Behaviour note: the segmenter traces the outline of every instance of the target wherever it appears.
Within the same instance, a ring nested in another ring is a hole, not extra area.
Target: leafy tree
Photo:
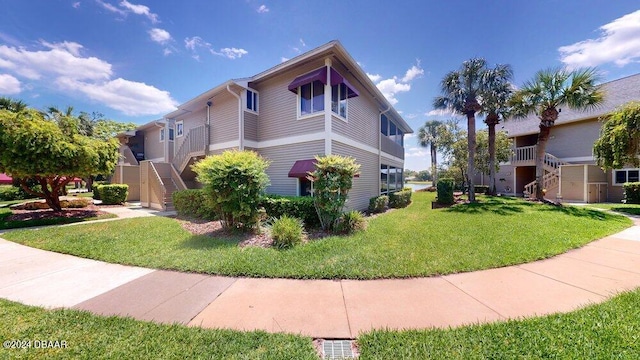
[[[420,181],[428,181],[432,180],[432,176],[429,170],[421,170],[423,171],[419,171],[416,175],[416,179]]]
[[[353,178],[358,172],[361,166],[355,162],[355,159],[338,155],[328,155],[326,156],[316,156],[315,171],[309,175],[313,181],[314,197],[314,202],[323,230],[332,230],[336,227],[337,222],[341,215],[352,185]]]
[[[478,131],[476,135],[477,141],[475,164],[477,171],[484,174],[495,173],[500,169],[499,162],[508,162],[512,151],[512,141],[505,132],[499,132],[494,135],[493,153],[493,160],[490,148],[491,147],[490,134],[488,129]]]
[[[77,129],[78,119],[62,115],[57,123],[45,119],[42,113],[31,109],[27,109],[21,112],[13,112],[0,109],[0,149],[0,170],[20,179],[22,188],[28,192],[44,198],[51,209],[61,211],[59,196],[62,189],[75,177],[83,177],[100,173],[111,173],[117,163],[118,155],[118,142],[114,139],[103,141],[81,135]],[[28,186],[28,179],[33,179],[40,184],[40,191],[35,191]]]
[[[254,151],[226,151],[221,154],[208,156],[191,167],[197,175],[198,181],[204,184],[204,189],[212,202],[214,210],[221,216],[223,228],[238,228],[253,229],[258,223],[258,205],[261,197],[269,184],[269,180],[266,170],[270,163]]]
[[[452,71],[445,75],[441,83],[441,89],[442,95],[435,98],[433,104],[434,108],[439,109],[449,109],[466,116],[467,120],[468,137],[467,142],[467,150],[469,154],[467,165],[467,173],[471,174],[475,173],[474,164],[476,142],[475,135],[476,131],[475,114],[481,110],[481,106],[478,98],[481,94],[484,88],[484,79],[487,68],[486,60],[479,58],[474,58],[464,62],[460,68],[456,71]],[[475,202],[475,193],[473,185],[473,179],[469,176],[469,201]]]
[[[624,105],[612,113],[603,118],[604,122],[602,127],[600,136],[594,144],[594,154],[597,159],[598,165],[606,169],[618,168],[622,168],[629,165],[636,167],[640,166],[640,102],[631,102]]]
[[[544,200],[543,185],[544,168],[543,163],[547,144],[551,130],[559,116],[561,106],[566,106],[571,109],[582,111],[595,108],[603,102],[604,94],[596,83],[598,79],[596,70],[592,68],[587,68],[570,71],[563,69],[552,69],[542,70],[535,74],[533,79],[525,83],[523,87],[515,93],[511,101],[513,117],[525,117],[534,113],[540,120],[536,154],[536,199]]]
[[[513,93],[513,87],[511,83],[513,72],[510,65],[497,65],[493,68],[485,71],[484,88],[481,95],[482,100],[481,102],[482,108],[481,112],[485,115],[485,122],[488,128],[488,150],[489,186],[488,195],[496,195],[496,174],[498,167],[496,163],[496,133],[495,129],[496,125],[506,117],[509,110],[509,100]]]

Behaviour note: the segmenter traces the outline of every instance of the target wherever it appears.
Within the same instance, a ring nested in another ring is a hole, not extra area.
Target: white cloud
[[[173,50],[169,49],[170,48],[165,48],[163,51],[163,55],[166,56],[167,56],[173,53]]]
[[[299,40],[299,41],[302,47],[306,47],[307,46],[305,42],[301,37]]]
[[[427,152],[425,148],[417,147],[411,147],[405,150],[405,157],[424,157],[428,155],[428,150]]]
[[[197,48],[202,47],[209,49],[211,48],[211,44],[204,41],[201,37],[197,36],[196,36],[189,38],[190,37],[185,38],[185,47],[189,50],[195,51]]]
[[[79,2],[74,2],[72,5],[72,7],[77,9],[78,8],[80,7],[81,3],[82,2],[77,1]]]
[[[409,114],[408,114],[404,116],[405,118],[409,119],[413,119],[417,117],[418,117],[418,115],[413,113]]]
[[[95,57],[83,57],[81,53],[82,45],[72,42],[50,43],[41,40],[41,46],[45,49],[31,51],[24,48],[9,47],[5,45],[0,45],[0,67],[4,68],[18,76],[48,84],[52,84],[65,91],[74,91],[84,95],[109,107],[123,112],[128,115],[148,115],[164,113],[175,109],[177,102],[171,98],[169,93],[144,83],[131,81],[120,78],[112,80],[113,73],[111,64]],[[9,90],[16,91],[16,80],[19,87],[19,80],[11,75],[2,76],[0,88],[6,85]]]
[[[418,77],[422,76],[424,74],[424,70],[420,67],[420,62],[418,61],[417,65],[413,65],[411,68],[406,71],[405,75],[402,79],[401,81],[405,83],[413,80]]]
[[[370,79],[374,83],[379,81],[382,77],[381,75],[377,74],[372,74],[366,73],[366,74]]]
[[[144,83],[131,81],[120,78],[114,80],[98,83],[91,83],[79,81],[67,78],[59,78],[56,82],[61,88],[72,91],[79,91],[93,100],[104,103],[108,106],[130,116],[149,115],[169,112],[175,110],[177,102],[171,98],[169,92],[160,90]]]
[[[436,109],[428,112],[424,114],[425,116],[446,117],[460,117],[462,116],[449,109]]]
[[[8,74],[0,74],[0,95],[11,95],[20,93],[22,91],[21,84],[19,80],[13,76]]]
[[[280,58],[281,62],[284,62],[289,60],[289,58],[283,57]]]
[[[409,134],[405,134],[404,137],[405,140],[412,138],[413,138],[417,135],[414,133],[407,133]]]
[[[411,87],[409,84],[405,84],[397,82],[397,77],[392,77],[394,78],[386,79],[381,81],[376,84],[377,87],[392,105],[396,105],[398,101],[395,97],[396,94],[400,92],[406,92],[410,91]]]
[[[256,11],[259,13],[265,13],[269,12],[269,8],[265,5],[264,4],[260,6]]]
[[[172,39],[170,33],[163,29],[158,28],[154,28],[148,31],[148,32],[152,40],[160,44],[164,44],[168,42]]]
[[[158,15],[151,12],[149,7],[142,5],[134,4],[130,3],[126,0],[122,0],[119,5],[124,8],[135,14],[140,15],[146,16],[153,24],[159,23]]]
[[[57,43],[53,44],[42,41],[41,44],[50,50],[29,51],[24,48],[9,47],[5,45],[0,45],[0,67],[12,70],[17,74],[32,80],[36,80],[47,74],[54,75],[63,76],[75,79],[108,79],[112,74],[111,64],[108,63],[95,57],[81,57],[80,52],[82,45],[72,42]]]
[[[101,0],[94,0],[105,9],[114,13],[116,13],[122,16],[126,16],[126,12],[120,9],[109,3],[105,2]]]
[[[223,48],[218,52],[211,50],[212,53],[216,55],[227,57],[229,59],[233,59],[240,58],[244,55],[247,55],[248,53],[249,52],[244,49],[238,48],[232,47],[234,48]]]
[[[633,62],[640,62],[640,10],[627,14],[601,27],[600,26],[601,34],[599,38],[586,40],[569,45],[560,47],[558,50],[561,55],[561,61],[570,68],[582,67],[585,66],[590,67],[612,62],[621,67]]]

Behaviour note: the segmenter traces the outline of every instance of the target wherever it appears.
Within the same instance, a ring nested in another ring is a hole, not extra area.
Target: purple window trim
[[[292,81],[288,86],[288,90],[297,94],[299,87],[306,84],[311,83],[315,81],[319,81],[326,85],[327,83],[327,73],[326,66],[305,74],[299,76]],[[338,73],[335,69],[331,68],[331,85],[345,84],[348,89],[347,94],[347,98],[359,96],[358,90],[349,83],[348,80]]]

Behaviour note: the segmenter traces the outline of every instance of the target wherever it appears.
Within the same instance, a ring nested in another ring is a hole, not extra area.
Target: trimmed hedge
[[[438,180],[437,187],[437,202],[441,204],[445,204],[449,205],[454,203],[454,197],[453,192],[454,194],[455,180],[452,178],[443,178]]]
[[[217,217],[212,205],[208,198],[206,192],[202,189],[188,189],[186,190],[175,191],[172,196],[173,204],[178,215],[188,217],[209,220],[215,220]]]
[[[128,194],[128,185],[124,184],[112,184],[108,185],[101,185],[94,187],[94,190],[97,189],[99,194],[100,199],[102,200],[102,204],[106,205],[110,205],[121,204],[125,202]]]
[[[92,203],[91,199],[87,198],[76,198],[74,199],[64,200],[60,200],[60,204],[62,208],[85,208]],[[12,205],[12,209],[27,210],[38,210],[49,209],[49,205],[43,201],[33,201],[22,204],[13,206]]]
[[[623,185],[624,191],[624,202],[628,204],[640,204],[640,182],[634,182],[630,183],[626,183]]]
[[[392,208],[403,208],[408,206],[411,202],[412,190],[403,190],[401,191],[394,192],[389,195],[389,206]]]
[[[389,205],[389,197],[386,195],[381,195],[374,197],[370,198],[368,210],[372,213],[379,213],[384,212]]]
[[[99,187],[104,185],[108,185],[111,184],[107,181],[94,181],[92,186],[93,198],[93,199],[97,200],[101,200],[99,189]]]
[[[269,195],[263,196],[259,203],[259,206],[264,208],[268,217],[273,218],[279,218],[285,215],[301,219],[307,227],[316,227],[321,224],[314,205],[314,200],[312,197],[294,196]]]

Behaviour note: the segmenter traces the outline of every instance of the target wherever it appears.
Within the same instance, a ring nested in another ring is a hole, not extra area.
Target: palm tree
[[[484,88],[484,75],[487,70],[486,60],[479,58],[474,58],[464,62],[459,70],[447,73],[441,82],[441,89],[442,95],[435,98],[433,104],[434,108],[439,109],[448,109],[464,115],[467,117],[468,150],[469,154],[467,165],[467,174],[469,191],[468,196],[470,202],[475,202],[475,194],[473,177],[475,173],[475,168],[474,163],[476,143],[475,134],[476,132],[475,115],[481,108],[478,98]]]
[[[10,98],[6,97],[0,97],[0,110],[7,110],[11,112],[21,112],[27,109],[27,104],[25,103],[21,100],[14,100]]]
[[[543,185],[543,178],[544,174],[543,161],[550,132],[561,110],[561,106],[580,111],[590,110],[598,106],[603,102],[604,94],[596,83],[599,79],[595,68],[586,68],[569,71],[564,69],[548,69],[537,72],[532,80],[526,82],[522,88],[514,94],[511,103],[514,117],[525,117],[534,113],[540,120],[536,154],[536,199],[544,200]]]
[[[513,71],[510,65],[506,64],[498,64],[495,68],[487,70],[484,75],[485,77],[483,81],[485,88],[481,95],[482,114],[485,115],[485,122],[488,128],[489,175],[489,187],[488,194],[492,195],[496,195],[496,145],[495,147],[496,137],[495,128],[498,123],[505,118],[509,109],[508,102],[513,93],[513,88],[511,82],[513,75]]]
[[[439,134],[439,128],[444,124],[440,121],[436,120],[432,120],[426,122],[423,126],[419,128],[418,133],[418,142],[421,147],[430,147],[431,163],[431,167],[432,183],[434,187],[437,182],[437,152],[439,144],[438,138]]]

